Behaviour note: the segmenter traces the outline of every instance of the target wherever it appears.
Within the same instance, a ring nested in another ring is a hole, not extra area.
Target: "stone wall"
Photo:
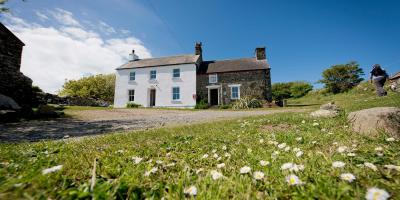
[[[255,97],[261,100],[270,101],[271,91],[270,71],[269,69],[265,70],[260,70],[246,71],[232,72],[218,73],[218,83],[214,84],[209,84],[208,74],[197,74],[197,100],[203,99],[207,101],[208,99],[208,90],[205,86],[214,85],[222,85],[222,91],[220,94],[220,99],[222,95],[222,104],[228,104],[232,102],[231,98],[230,100],[231,92],[230,87],[227,85],[234,84],[241,84],[240,89],[240,96],[242,97],[247,95]]]
[[[8,30],[0,23],[0,94],[8,96],[15,100],[22,108],[22,112],[31,112],[32,90],[32,80],[20,72],[21,57],[22,53],[22,49],[24,44],[20,41]]]

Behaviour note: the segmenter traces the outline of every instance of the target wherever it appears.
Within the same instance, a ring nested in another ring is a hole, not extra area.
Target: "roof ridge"
[[[236,60],[249,59],[253,59],[254,58],[255,60],[255,57],[244,57],[240,58],[233,58],[218,60],[207,60],[203,62],[219,61],[232,61]]]
[[[178,55],[168,56],[157,57],[147,58],[136,60],[138,61],[142,60],[157,59],[168,58],[175,57],[190,56],[197,56],[199,55],[191,54],[182,54]]]

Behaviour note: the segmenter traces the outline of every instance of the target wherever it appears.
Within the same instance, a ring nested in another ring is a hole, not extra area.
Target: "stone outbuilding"
[[[32,80],[26,76],[20,71],[22,51],[25,44],[17,37],[4,25],[0,22],[0,89],[0,94],[12,98],[22,109],[23,113],[31,113],[32,95]],[[8,109],[6,108],[0,108],[1,109]]]

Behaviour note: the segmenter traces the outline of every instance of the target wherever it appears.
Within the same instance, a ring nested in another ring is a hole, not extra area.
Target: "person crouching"
[[[387,78],[388,78],[388,75],[384,69],[383,70],[379,64],[375,64],[374,66],[373,64],[373,68],[371,72],[370,81],[371,83],[374,82],[376,89],[377,95],[380,96],[386,96],[387,94],[387,92],[383,88]]]

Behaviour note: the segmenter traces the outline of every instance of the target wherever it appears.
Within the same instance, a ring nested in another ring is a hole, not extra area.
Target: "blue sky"
[[[11,0],[7,5],[12,9],[11,16],[1,18],[19,36],[26,39],[27,57],[36,58],[35,51],[28,49],[32,29],[39,28],[48,30],[52,28],[65,35],[63,27],[74,27],[95,35],[102,43],[97,44],[106,52],[111,49],[115,54],[120,54],[120,58],[110,58],[113,62],[91,64],[89,59],[82,68],[70,67],[75,71],[65,72],[65,77],[60,76],[56,85],[59,87],[61,79],[78,77],[84,74],[107,73],[125,61],[130,49],[129,45],[123,45],[124,42],[138,48],[143,57],[153,57],[193,53],[195,40],[203,42],[203,55],[206,60],[252,57],[256,46],[266,46],[267,54],[272,70],[272,82],[304,80],[314,83],[320,79],[322,71],[329,66],[357,60],[367,74],[373,64],[379,63],[391,74],[400,70],[400,1],[379,1],[344,0],[328,1],[311,0],[265,1],[228,1],[206,0],[197,1],[159,0],[95,0],[81,0],[77,1],[65,0],[52,1],[48,0],[27,0],[26,2]],[[24,22],[38,25],[30,27],[30,32],[14,26],[19,22],[12,17],[24,20]],[[73,50],[65,51],[61,48],[54,47],[53,53],[59,51],[64,55],[78,53]],[[57,89],[38,81],[46,78],[38,76],[36,82],[41,86],[52,91]],[[58,59],[50,70],[58,71],[57,62],[67,62],[66,59]],[[29,70],[28,61],[23,62],[22,70],[27,69],[28,76],[33,69]],[[48,19],[60,16],[65,21]],[[82,66],[77,61],[62,68],[74,65]],[[68,21],[68,15],[79,24]],[[36,61],[41,67],[47,64]],[[71,56],[71,58],[78,60],[83,58]],[[101,54],[95,56],[106,57]],[[85,41],[91,36],[86,36]]]

